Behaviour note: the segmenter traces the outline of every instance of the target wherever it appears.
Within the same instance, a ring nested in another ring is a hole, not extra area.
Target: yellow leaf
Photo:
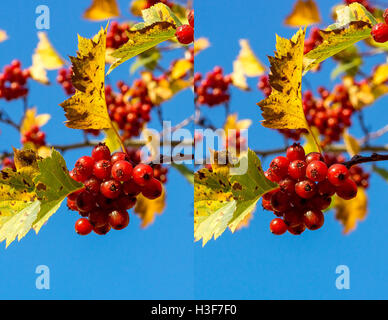
[[[118,17],[120,16],[120,11],[118,6],[116,2],[116,0],[93,0],[93,1],[91,5],[85,12],[83,16],[86,19],[94,21],[106,20],[107,19]]]
[[[231,130],[239,130],[248,129],[250,126],[252,122],[250,119],[237,120],[238,118],[237,114],[235,113],[233,114],[229,114],[225,122],[224,127],[225,135],[228,136],[228,131]]]
[[[99,33],[95,36],[93,40],[80,37],[79,35],[79,40],[77,57],[71,57],[73,72],[72,82],[76,90],[75,94],[59,105],[65,109],[65,115],[68,120],[66,126],[76,129],[106,129],[111,127],[111,123],[106,104],[105,97],[105,59],[106,37],[106,30],[101,29]]]
[[[38,32],[39,41],[36,49],[34,55],[37,55],[39,60],[40,60],[43,67],[47,70],[53,70],[58,69],[64,66],[64,61],[56,51],[50,42],[45,32]]]
[[[142,15],[142,9],[143,11],[146,7],[147,5],[147,0],[135,0],[131,2],[130,9],[131,13],[135,16],[141,17]]]
[[[191,82],[181,79],[171,80],[165,79],[155,80],[151,72],[145,71],[147,72],[142,72],[142,78],[146,84],[148,91],[149,96],[154,105],[158,105],[172,98],[176,94],[181,91],[191,86]]]
[[[18,172],[21,172],[28,173],[31,175],[33,175],[38,172],[38,166],[37,161],[40,157],[32,150],[20,150],[14,149],[14,160],[15,166]]]
[[[245,75],[249,77],[257,77],[263,74],[265,70],[265,68],[258,58],[256,57],[249,44],[248,40],[242,39],[239,42],[241,48],[239,54],[236,61],[240,61],[242,69]]]
[[[253,213],[254,213],[253,211],[249,213],[242,219],[244,220],[241,220],[237,226],[236,226],[234,231],[238,231],[244,228],[247,228],[250,224],[250,223],[253,218]]]
[[[33,126],[43,127],[50,119],[51,118],[50,114],[46,114],[36,115],[36,108],[32,108],[27,110],[26,110],[24,118],[22,122],[20,131],[22,135],[29,131]]]
[[[304,149],[306,154],[310,153],[311,152],[321,152],[318,147],[314,140],[313,136],[316,138],[319,145],[320,145],[319,136],[319,130],[315,127],[311,127],[311,130],[313,133],[313,135],[312,134],[304,134],[304,136],[306,140],[305,144],[303,146]]]
[[[165,208],[166,201],[166,197],[164,187],[162,194],[159,198],[152,200],[146,198],[140,194],[137,198],[136,205],[134,211],[140,218],[142,222],[141,226],[144,228],[148,226],[154,222],[156,215],[161,215]]]
[[[119,129],[117,124],[114,122],[113,121],[113,126],[115,126],[115,130],[114,128],[105,129],[105,132],[106,136],[104,140],[104,142],[112,152],[119,150],[121,147],[121,142],[115,131],[116,128],[117,133]]]
[[[32,79],[42,84],[46,85],[50,84],[50,82],[47,75],[46,69],[45,69],[42,61],[39,56],[34,54],[32,57],[32,65],[29,69],[30,73]]]
[[[375,85],[379,85],[384,83],[388,81],[388,64],[380,64],[375,70],[372,79],[372,83]]]
[[[292,13],[286,18],[284,23],[289,26],[295,27],[304,26],[321,22],[321,19],[318,8],[314,0],[297,0],[294,6]]]
[[[368,201],[366,193],[364,188],[359,187],[356,197],[350,200],[344,200],[336,196],[335,204],[336,210],[336,219],[340,221],[344,226],[343,232],[346,234],[352,231],[356,228],[357,222],[364,220],[367,214],[367,205]]]
[[[210,43],[208,39],[203,37],[200,38],[196,39],[195,38],[194,45],[194,53],[195,55],[202,51],[206,49],[210,46]]]
[[[0,42],[6,41],[8,39],[8,35],[7,35],[6,31],[2,30],[0,30]]]
[[[170,77],[174,80],[178,79],[182,77],[186,74],[193,68],[193,64],[189,61],[186,59],[178,59],[180,60],[176,61],[172,67],[171,73]]]
[[[345,131],[343,135],[343,137],[346,149],[349,155],[352,157],[360,152],[360,146],[357,140],[346,131]]]
[[[233,72],[231,75],[233,85],[236,87],[246,91],[250,90],[249,86],[248,85],[247,80],[244,73],[243,68],[241,61],[236,60],[236,61],[233,62]]]
[[[262,123],[263,126],[276,129],[309,129],[303,110],[301,95],[302,68],[303,60],[304,44],[305,30],[299,30],[291,40],[285,39],[277,36],[275,57],[269,57],[271,68],[271,72],[269,76],[269,81],[272,88],[272,91],[269,97],[258,103],[261,109],[264,120]]]

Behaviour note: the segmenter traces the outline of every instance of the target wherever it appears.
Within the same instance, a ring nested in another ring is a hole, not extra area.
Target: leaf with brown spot
[[[106,129],[111,128],[111,121],[107,109],[105,98],[105,60],[106,38],[106,29],[101,29],[99,33],[92,39],[83,38],[79,35],[79,39],[77,57],[71,57],[73,71],[72,82],[76,90],[75,94],[64,102],[60,104],[64,111],[67,119],[66,126],[76,129]]]
[[[269,128],[280,129],[309,129],[304,113],[303,108],[301,94],[302,71],[305,30],[299,30],[290,40],[277,36],[276,45],[277,50],[274,57],[269,57],[271,66],[270,67],[271,72],[269,76],[269,82],[272,88],[270,96],[258,103],[262,111],[263,120],[262,125]]]

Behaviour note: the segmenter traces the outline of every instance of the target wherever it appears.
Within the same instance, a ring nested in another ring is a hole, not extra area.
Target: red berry
[[[96,162],[94,166],[93,171],[94,176],[101,180],[109,179],[111,175],[111,162],[107,160],[100,160]]]
[[[275,210],[281,212],[282,212],[286,210],[290,207],[290,199],[288,195],[280,191],[277,191],[271,198],[271,205],[274,211]]]
[[[97,178],[92,176],[92,177],[85,181],[84,182],[85,190],[90,193],[94,195],[96,195],[98,194],[100,190],[100,186],[101,182]]]
[[[271,171],[277,176],[282,179],[283,178],[287,175],[288,171],[289,161],[286,157],[280,156],[278,156],[271,161],[270,166]]]
[[[76,204],[79,212],[88,212],[95,208],[96,204],[96,200],[95,196],[88,192],[84,191],[85,192],[80,193],[76,200]]]
[[[117,152],[113,154],[111,158],[111,163],[113,164],[117,162],[117,161],[124,160],[128,161],[129,160],[127,154],[123,152]]]
[[[324,223],[324,216],[322,212],[322,211],[315,209],[308,211],[304,214],[303,219],[303,221],[306,227],[310,230],[316,230],[320,228]]]
[[[189,44],[194,41],[194,31],[193,27],[187,24],[183,25],[182,25],[177,28],[175,35],[176,36],[178,41],[183,44]]]
[[[291,210],[287,210],[284,214],[284,221],[288,227],[294,227],[300,225],[303,221],[303,213],[302,213],[295,209],[289,209]]]
[[[69,172],[70,177],[74,180],[78,182],[82,182],[84,177],[78,173],[75,169],[75,168]]]
[[[327,171],[328,170],[327,166],[324,162],[316,160],[314,161],[313,161],[309,164],[308,165],[306,169],[306,176],[310,179],[314,181],[318,182],[322,181],[326,179]]]
[[[348,178],[340,185],[342,186],[337,187],[336,190],[337,195],[343,199],[348,200],[355,198],[357,194],[357,186],[356,184],[352,179]]]
[[[298,143],[295,143],[287,149],[286,154],[287,157],[290,162],[296,160],[305,160],[305,152],[302,146]]]
[[[271,200],[267,200],[263,198],[262,201],[262,206],[264,210],[272,211],[275,209],[273,209],[271,204]]]
[[[388,8],[386,9],[385,10],[383,16],[384,19],[386,24],[388,24]]]
[[[287,194],[293,194],[295,191],[295,185],[296,181],[290,178],[285,178],[279,182],[280,191],[281,191]]]
[[[296,180],[302,179],[305,177],[306,173],[306,162],[301,160],[295,160],[291,162],[288,168],[288,173],[290,177]]]
[[[372,35],[374,40],[379,43],[383,43],[388,41],[388,24],[384,23],[379,23],[375,25],[374,25],[371,32]]]
[[[136,201],[136,197],[125,196],[121,196],[115,201],[116,207],[117,209],[126,210],[128,210],[135,206],[137,199]]]
[[[100,189],[101,194],[110,199],[115,199],[119,197],[121,193],[121,183],[115,180],[107,180],[101,184]]]
[[[89,220],[85,218],[81,218],[77,220],[75,224],[75,231],[80,235],[86,235],[90,233],[92,231],[93,227]]]
[[[68,209],[74,211],[78,211],[78,209],[75,201],[70,199],[69,197],[67,200],[67,205]]]
[[[278,235],[284,234],[287,230],[287,226],[283,220],[279,218],[276,218],[272,220],[270,224],[270,230],[273,234]]]
[[[318,194],[322,196],[329,197],[333,196],[335,193],[335,187],[327,180],[323,180],[325,181],[322,181],[317,184],[317,188]]]
[[[188,21],[191,27],[194,28],[194,10],[190,10],[189,14],[188,15]]]
[[[152,178],[152,179],[148,181],[142,189],[142,194],[147,198],[153,200],[151,199],[155,199],[161,196],[162,192],[162,185],[160,181],[154,178]]]
[[[288,228],[288,232],[294,235],[298,235],[302,234],[305,230],[306,227],[304,223],[301,223],[301,224],[291,227],[290,225]]]
[[[103,209],[96,208],[89,213],[88,217],[91,224],[95,227],[101,227],[107,224],[109,219],[108,214],[107,212],[102,210]]]
[[[112,211],[109,215],[109,223],[112,228],[116,230],[120,230],[123,229],[128,226],[129,222],[129,215],[127,211],[121,210],[114,210],[116,211]]]
[[[276,183],[280,181],[280,177],[279,177],[275,174],[273,172],[270,168],[268,170],[264,172],[264,176],[269,180],[273,182],[277,182]]]
[[[141,187],[132,180],[131,180],[123,183],[122,187],[123,189],[123,193],[126,195],[133,196],[137,196],[141,191]]]
[[[147,182],[153,178],[153,170],[151,166],[144,164],[137,164],[133,169],[132,175],[133,177],[134,182],[140,186],[144,187]]]
[[[308,164],[315,160],[324,162],[324,158],[321,153],[317,152],[313,152],[309,153],[306,157],[306,163]]]
[[[310,201],[310,207],[314,209],[323,210],[327,209],[330,205],[332,200],[331,197],[324,197],[316,195]]]
[[[349,172],[346,166],[342,164],[334,164],[329,167],[328,171],[327,176],[328,179],[331,184],[337,187],[342,185],[344,182],[349,176]]]
[[[68,195],[68,199],[73,200],[71,201],[76,201],[77,198],[79,194],[80,194],[84,191],[86,190],[83,188],[81,189],[76,191]]]
[[[132,167],[132,166],[129,162],[124,160],[119,160],[121,161],[118,161],[113,164],[111,173],[113,178],[119,181],[127,181],[131,179]]]
[[[75,164],[75,170],[78,172],[76,173],[80,175],[84,178],[83,181],[89,178],[93,173],[94,161],[91,157],[87,156],[82,156],[84,157],[79,158]]]
[[[316,193],[317,189],[315,184],[313,181],[306,179],[308,180],[299,181],[301,182],[296,183],[295,187],[295,191],[297,195],[301,197],[301,198],[308,199],[312,198]]]
[[[100,227],[93,227],[93,231],[97,234],[100,235],[104,235],[108,233],[111,229],[111,227],[109,223],[106,224]]]
[[[111,154],[109,148],[104,144],[106,143],[99,143],[97,146],[96,145],[92,151],[92,157],[95,161],[104,160],[110,160],[111,156]]]

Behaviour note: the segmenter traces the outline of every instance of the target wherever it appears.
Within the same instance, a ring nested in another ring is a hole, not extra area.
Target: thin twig
[[[370,156],[366,156],[356,155],[351,158],[352,159],[348,161],[343,163],[348,169],[354,165],[364,163],[382,161],[387,161],[388,159],[388,154],[384,155],[374,153]]]

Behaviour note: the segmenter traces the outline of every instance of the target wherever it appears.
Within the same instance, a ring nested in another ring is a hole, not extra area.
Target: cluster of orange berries
[[[28,94],[28,88],[26,87],[27,81],[30,77],[30,73],[29,69],[22,69],[20,60],[13,60],[10,65],[6,65],[3,69],[3,71],[0,75],[0,98],[6,99],[8,101],[24,97]]]

